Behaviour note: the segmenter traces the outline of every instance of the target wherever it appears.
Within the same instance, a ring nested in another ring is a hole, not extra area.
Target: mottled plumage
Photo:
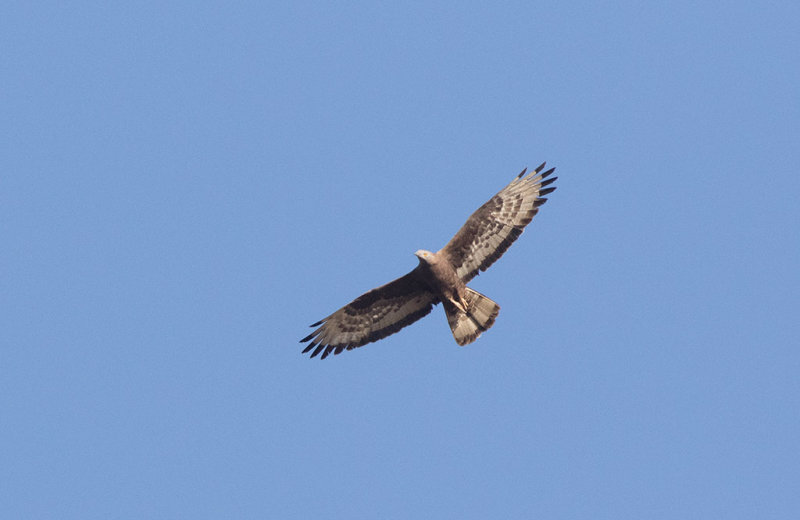
[[[310,342],[302,353],[312,351],[311,358],[321,354],[322,360],[332,353],[337,354],[381,339],[416,321],[431,312],[433,306],[442,303],[455,340],[460,345],[471,343],[483,332],[492,326],[499,312],[499,306],[487,297],[467,287],[466,283],[493,264],[520,235],[547,199],[543,197],[553,191],[556,187],[547,187],[558,178],[550,176],[555,168],[542,173],[544,163],[526,177],[526,170],[472,214],[452,239],[439,252],[417,251],[419,265],[406,275],[378,288],[371,290],[312,326],[317,328],[300,343]]]

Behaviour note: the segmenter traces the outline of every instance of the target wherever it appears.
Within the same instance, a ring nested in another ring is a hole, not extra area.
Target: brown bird
[[[526,170],[472,214],[452,239],[437,253],[419,249],[415,254],[419,260],[419,265],[406,275],[360,296],[347,305],[310,327],[319,327],[299,342],[310,342],[302,352],[312,351],[311,358],[321,354],[321,360],[331,353],[337,354],[381,339],[400,330],[430,313],[434,305],[442,303],[455,341],[462,346],[472,342],[493,325],[500,309],[499,305],[487,297],[467,287],[466,283],[493,264],[519,236],[547,200],[544,196],[554,191],[556,187],[548,187],[557,177],[548,178],[556,168],[540,173],[544,168],[545,162],[525,177]]]

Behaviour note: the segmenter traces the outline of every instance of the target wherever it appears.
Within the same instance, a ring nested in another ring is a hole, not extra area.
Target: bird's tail
[[[449,302],[442,302],[455,340],[461,346],[471,343],[477,339],[481,333],[489,329],[494,323],[500,309],[499,305],[487,297],[467,287],[465,297],[466,307],[464,312]]]

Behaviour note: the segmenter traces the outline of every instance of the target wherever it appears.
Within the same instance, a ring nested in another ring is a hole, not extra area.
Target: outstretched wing
[[[526,170],[522,171],[518,177],[473,213],[457,233],[439,253],[444,253],[455,269],[458,276],[466,283],[477,275],[479,271],[484,271],[494,263],[504,253],[523,231],[537,213],[540,206],[546,202],[544,196],[554,191],[556,187],[546,187],[557,179],[556,177],[547,178],[554,172],[554,167],[543,173],[544,163],[526,177]]]
[[[312,350],[312,358],[322,353],[321,359],[325,358],[332,352],[336,354],[379,340],[400,330],[430,313],[434,304],[438,303],[438,299],[421,280],[417,268],[404,276],[364,294],[324,319],[310,326],[318,328],[299,342],[311,342],[303,351],[303,354]]]

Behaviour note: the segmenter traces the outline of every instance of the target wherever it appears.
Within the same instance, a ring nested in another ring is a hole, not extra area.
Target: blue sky
[[[800,174],[800,8],[796,2],[364,3],[31,3],[8,6],[0,22],[2,93],[0,97],[0,295],[0,516],[7,518],[794,518],[800,510],[800,319]],[[424,320],[376,344],[321,361],[299,354],[308,324],[417,265],[414,250],[441,248],[474,210],[522,170],[545,161],[558,169],[557,191],[506,256],[470,284],[503,307],[495,326],[468,348],[455,345],[440,306]]]

